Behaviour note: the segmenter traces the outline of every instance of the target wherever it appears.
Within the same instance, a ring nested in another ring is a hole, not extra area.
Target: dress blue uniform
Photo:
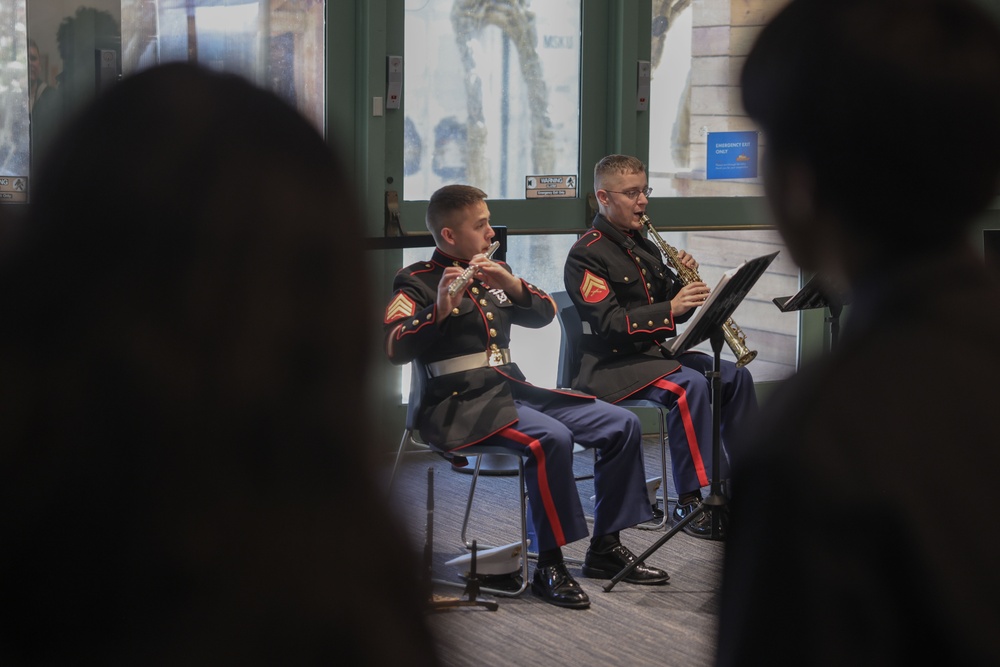
[[[446,318],[437,313],[436,293],[446,266],[468,266],[466,261],[450,257],[437,248],[430,261],[416,263],[399,270],[394,281],[394,295],[386,309],[384,324],[387,356],[395,365],[416,360],[428,374],[418,413],[418,428],[422,437],[438,449],[460,453],[463,447],[478,443],[504,446],[523,455],[529,502],[539,551],[552,549],[587,536],[588,531],[573,473],[573,443],[599,450],[595,468],[594,535],[606,535],[652,518],[645,481],[639,420],[629,411],[575,391],[544,389],[529,384],[508,352],[511,324],[540,329],[554,319],[557,306],[545,292],[522,280],[531,301],[526,307],[515,304],[503,290],[476,279],[465,286],[466,298]]]
[[[712,440],[711,385],[705,373],[713,369],[712,357],[691,351],[672,359],[657,344],[676,335],[676,325],[690,319],[694,309],[676,317],[672,312],[670,301],[684,285],[663,261],[658,247],[638,233],[623,234],[600,214],[596,216],[592,227],[572,248],[565,264],[564,283],[584,322],[585,332],[581,345],[582,357],[573,387],[613,403],[627,398],[648,399],[672,408],[667,416],[673,477],[678,494],[692,493],[710,484],[712,469]],[[724,359],[721,365],[723,391],[722,436],[724,441],[757,411],[756,396],[750,371]],[[720,470],[722,477],[728,477],[728,466],[724,456]]]

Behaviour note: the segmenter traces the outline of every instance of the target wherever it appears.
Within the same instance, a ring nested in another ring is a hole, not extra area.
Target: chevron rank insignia
[[[609,293],[608,285],[606,281],[587,270],[580,288],[581,294],[584,300],[588,303],[598,303],[604,299]]]
[[[400,291],[389,304],[386,310],[385,317],[385,323],[387,324],[402,318],[411,317],[414,313],[416,309],[416,305],[414,301],[404,293]]]

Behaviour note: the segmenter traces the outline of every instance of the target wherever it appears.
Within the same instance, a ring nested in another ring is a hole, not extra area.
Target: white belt
[[[509,348],[474,353],[426,364],[427,371],[430,376],[434,377],[492,366],[497,366],[511,363]]]

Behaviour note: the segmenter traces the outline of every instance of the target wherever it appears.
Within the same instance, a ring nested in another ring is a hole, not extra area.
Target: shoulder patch
[[[606,281],[585,269],[584,277],[580,287],[580,293],[586,303],[598,303],[604,299],[610,292]]]
[[[416,305],[414,301],[403,292],[399,292],[388,305],[386,310],[384,322],[388,324],[402,318],[410,317],[416,312]]]

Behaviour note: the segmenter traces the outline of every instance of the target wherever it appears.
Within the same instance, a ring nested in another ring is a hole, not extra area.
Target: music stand
[[[499,606],[496,601],[480,598],[480,581],[476,572],[477,552],[477,545],[474,539],[472,543],[470,571],[464,591],[465,598],[437,597],[433,595],[432,563],[433,557],[433,531],[434,497],[433,493],[434,477],[434,470],[431,466],[427,471],[427,481],[428,485],[427,500],[426,530],[424,556],[424,583],[426,588],[431,594],[431,598],[427,603],[428,611],[438,611],[463,607],[481,607],[491,611],[496,611]],[[452,586],[452,582],[443,582]]]
[[[693,512],[680,521],[644,552],[612,578],[603,588],[608,592],[620,581],[630,574],[636,567],[692,521],[707,511],[711,516],[713,539],[721,537],[724,526],[727,501],[721,490],[720,468],[721,450],[721,407],[722,399],[721,366],[721,351],[724,340],[723,327],[737,307],[777,255],[777,251],[771,254],[752,259],[727,272],[684,331],[678,336],[662,346],[675,357],[706,340],[710,340],[714,355],[713,370],[709,375],[712,387],[713,440],[712,445],[712,477],[710,493]]]
[[[840,326],[839,321],[843,306],[849,304],[849,299],[845,293],[831,285],[829,281],[823,279],[817,274],[812,277],[800,290],[793,295],[786,297],[777,297],[771,300],[782,312],[792,312],[823,307],[829,308],[830,315],[824,319],[830,326],[830,351],[836,348],[839,337]]]

